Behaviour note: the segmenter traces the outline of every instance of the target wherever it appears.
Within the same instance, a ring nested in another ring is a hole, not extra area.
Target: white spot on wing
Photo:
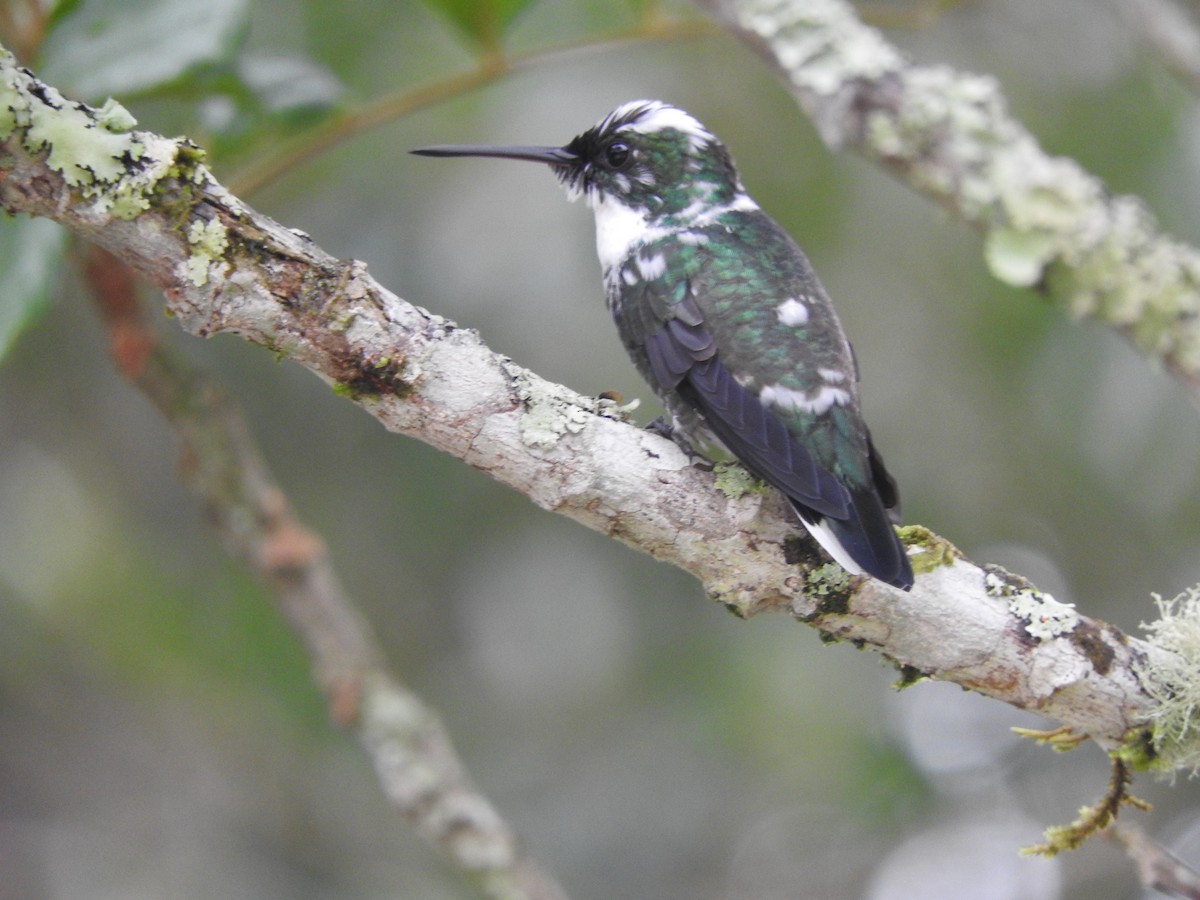
[[[781,303],[777,308],[777,317],[782,324],[793,327],[803,325],[808,321],[809,313],[807,306],[793,297]]]
[[[701,189],[696,200],[683,210],[672,217],[684,223],[691,228],[703,227],[714,223],[722,216],[731,212],[754,212],[760,209],[757,203],[745,193],[739,193],[728,203],[714,205],[711,201],[711,196],[718,186],[703,182],[699,182],[696,187]]]
[[[839,384],[845,381],[846,377],[845,372],[839,369],[822,368],[818,368],[818,373],[827,384]]]
[[[737,211],[746,212],[758,211],[760,207],[751,197],[743,192],[741,192],[724,208],[723,212]]]
[[[755,379],[751,373],[734,373],[733,378],[742,388],[752,388],[755,383]]]
[[[660,253],[653,256],[648,259],[639,255],[637,258],[637,266],[642,278],[649,281],[660,277],[666,273],[666,261],[664,256]]]
[[[786,410],[818,414],[823,414],[836,405],[843,405],[850,400],[850,395],[845,389],[826,384],[812,394],[795,390],[776,384],[764,386],[759,395],[760,402],[768,406],[773,405]]]

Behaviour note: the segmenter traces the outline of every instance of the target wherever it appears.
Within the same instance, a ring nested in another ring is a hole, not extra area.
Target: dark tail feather
[[[906,591],[912,587],[914,577],[906,550],[893,529],[889,515],[873,490],[852,493],[853,510],[847,519],[841,520],[820,515],[792,500],[793,505],[806,527],[833,559],[853,574],[866,573],[883,582]]]
[[[854,512],[849,520],[826,519],[827,524],[840,543],[867,573],[888,584],[907,591],[912,587],[914,577],[905,546],[900,541],[893,527],[891,518],[876,493],[869,491],[852,495]]]

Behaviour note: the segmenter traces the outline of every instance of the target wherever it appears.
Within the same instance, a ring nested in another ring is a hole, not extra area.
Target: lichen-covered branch
[[[1171,369],[1200,402],[1200,252],[1160,232],[1152,215],[1136,197],[1110,195],[1102,181],[1069,159],[1049,156],[1021,124],[1010,116],[996,80],[937,65],[914,65],[876,30],[863,24],[844,0],[698,0],[726,26],[749,43],[777,69],[826,142],[837,148],[851,147],[900,175],[907,183],[949,209],[984,235],[984,254],[993,276],[1010,285],[1043,287],[1074,315],[1096,317],[1129,338],[1148,356]]]
[[[535,502],[691,572],[712,597],[743,617],[768,609],[788,612],[828,635],[876,649],[899,665],[906,681],[925,676],[952,682],[1064,723],[1139,768],[1158,759],[1151,724],[1155,705],[1139,675],[1146,660],[1166,652],[1062,605],[1016,576],[967,561],[945,540],[917,526],[903,530],[919,578],[908,595],[825,564],[807,539],[797,536],[776,494],[754,492],[732,495],[714,489],[714,474],[694,469],[671,442],[625,423],[613,405],[552,384],[485,347],[478,335],[396,297],[373,280],[361,263],[335,260],[309,240],[245,206],[213,179],[194,146],[135,131],[112,131],[112,117],[71,105],[67,115],[30,76],[0,58],[0,112],[10,110],[7,126],[0,120],[0,204],[12,211],[48,216],[115,254],[161,288],[179,326],[200,337],[230,331],[306,366],[394,431],[425,441],[524,493]],[[83,151],[98,165],[81,178],[72,144],[88,145],[93,132],[100,140]],[[47,146],[44,126],[54,120],[61,145]]]
[[[106,323],[112,356],[119,371],[148,397],[179,438],[183,463],[180,470],[229,548],[265,584],[307,648],[317,684],[326,697],[332,718],[357,735],[374,765],[385,794],[426,839],[479,886],[484,896],[509,900],[565,900],[565,893],[520,852],[509,826],[470,781],[438,716],[390,673],[370,629],[344,591],[327,555],[325,543],[296,520],[284,495],[270,475],[235,403],[214,381],[162,345],[136,301],[134,276],[122,262],[94,247],[85,260],[87,281]]]

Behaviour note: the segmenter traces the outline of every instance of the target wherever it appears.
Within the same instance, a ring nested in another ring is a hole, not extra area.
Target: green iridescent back
[[[690,295],[703,314],[705,326],[715,340],[723,366],[738,374],[738,382],[755,394],[772,384],[801,396],[815,397],[836,378],[835,386],[847,394],[845,401],[818,412],[774,404],[770,410],[810,451],[822,466],[855,484],[866,484],[870,479],[866,431],[861,423],[854,358],[828,298],[797,244],[761,210],[736,211],[720,214],[711,223],[697,227],[672,229],[638,248],[608,280],[609,298],[624,344],[671,413],[694,432],[700,425],[667,389],[656,383],[644,350],[645,341],[675,315],[676,306]],[[780,306],[790,300],[804,306],[804,322],[781,319]],[[661,269],[661,274],[648,280],[641,275]]]

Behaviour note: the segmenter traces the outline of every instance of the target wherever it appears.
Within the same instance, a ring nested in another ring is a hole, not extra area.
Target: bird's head
[[[595,209],[615,203],[634,212],[644,221],[684,220],[711,207],[732,202],[743,190],[726,147],[690,114],[657,100],[637,100],[620,105],[593,127],[561,147],[516,146],[512,147],[468,146],[438,146],[412,151],[427,156],[480,156],[529,160],[548,164],[574,199],[581,196]]]

